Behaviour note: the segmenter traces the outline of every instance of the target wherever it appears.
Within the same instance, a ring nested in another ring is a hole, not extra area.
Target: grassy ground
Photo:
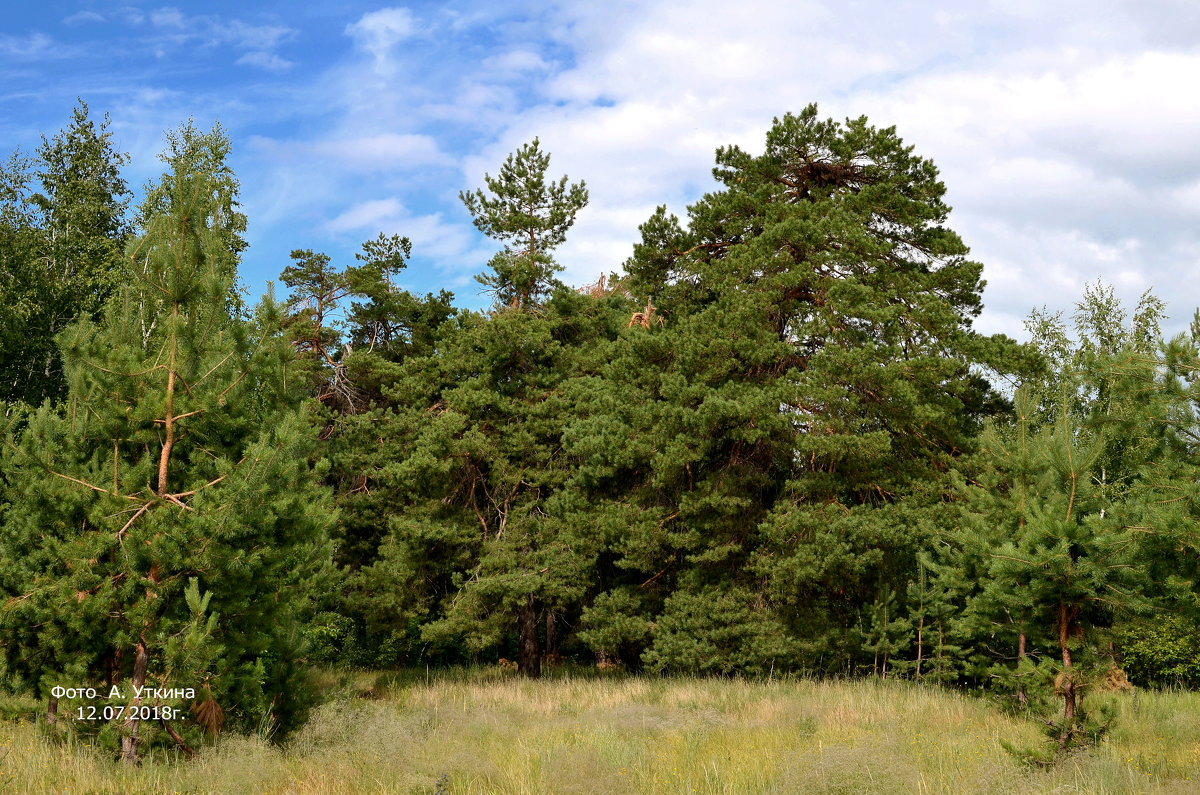
[[[1132,693],[1095,696],[1114,700],[1120,713],[1114,731],[1102,746],[1071,758],[1051,771],[1025,769],[1000,747],[1000,738],[1028,746],[1041,738],[1035,724],[1004,715],[984,701],[904,683],[805,681],[760,682],[572,676],[527,683],[497,671],[481,671],[407,684],[375,683],[375,700],[352,697],[373,682],[364,676],[340,683],[343,694],[318,709],[307,726],[281,748],[254,737],[225,737],[191,763],[154,760],[129,771],[89,748],[48,742],[39,727],[27,722],[0,721],[0,792],[25,793],[434,793],[802,793],[1045,792],[1131,793],[1200,791],[1200,693]]]

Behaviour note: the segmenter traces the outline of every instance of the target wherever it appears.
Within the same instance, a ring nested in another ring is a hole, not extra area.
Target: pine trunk
[[[1018,638],[1018,669],[1026,654],[1026,636],[1022,631]],[[1020,707],[1023,708],[1027,705],[1027,695],[1024,686],[1023,681],[1019,679],[1018,684],[1017,697]]]
[[[922,663],[924,614],[922,614],[919,621],[917,643],[917,652],[915,678],[920,681],[922,673],[921,669]]]
[[[546,609],[546,654],[552,655],[557,653],[557,649],[558,637],[556,611],[552,609]]]
[[[121,743],[122,747],[122,761],[126,764],[132,765],[138,762],[138,737],[140,726],[139,708],[142,704],[141,697],[135,697],[132,703],[133,715],[126,718],[124,726],[125,730]],[[142,688],[145,683],[148,664],[148,654],[144,641],[139,641],[136,647],[136,654],[132,679],[133,686],[138,689]]]
[[[1069,612],[1066,604],[1060,601],[1060,628],[1059,636],[1063,665],[1062,683],[1061,690],[1064,701],[1064,722],[1063,729],[1060,739],[1060,749],[1065,750],[1072,731],[1072,724],[1076,715],[1076,705],[1077,694],[1071,656],[1067,643],[1069,635]]]
[[[541,663],[538,639],[538,617],[539,611],[535,598],[531,593],[520,607],[518,611],[519,654],[518,663],[518,670],[521,675],[530,678],[539,678],[541,671]]]

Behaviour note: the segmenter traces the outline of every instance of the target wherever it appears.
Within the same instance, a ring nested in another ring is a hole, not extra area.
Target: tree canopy
[[[939,171],[889,127],[821,118],[815,105],[773,120],[758,155],[732,145],[716,150],[713,187],[678,216],[660,206],[643,225],[623,270],[577,290],[562,283],[556,255],[589,197],[584,183],[548,178],[550,157],[534,138],[460,198],[478,230],[503,246],[477,277],[495,299],[487,312],[459,308],[448,291],[418,296],[402,286],[415,243],[399,233],[379,233],[348,263],[299,242],[281,276],[289,297],[248,307],[236,278],[247,230],[225,129],[198,130],[191,120],[169,135],[163,170],[133,214],[109,132],[80,104],[70,125],[31,156],[14,153],[0,175],[0,397],[5,401],[0,483],[0,676],[44,700],[49,719],[65,714],[53,693],[61,682],[164,688],[189,717],[149,727],[136,720],[83,727],[131,761],[147,741],[189,749],[221,725],[294,727],[305,711],[304,661],[377,668],[511,660],[529,678],[564,660],[632,670],[721,676],[781,672],[908,677],[999,692],[1015,709],[1041,710],[1060,750],[1098,736],[1107,718],[1088,708],[1088,689],[1124,664],[1139,683],[1200,680],[1188,653],[1200,628],[1197,450],[1200,446],[1200,318],[1188,334],[1164,341],[1165,304],[1150,291],[1128,312],[1108,286],[1087,285],[1071,319],[1043,309],[1029,315],[1029,344],[977,332],[984,273],[952,226]]]

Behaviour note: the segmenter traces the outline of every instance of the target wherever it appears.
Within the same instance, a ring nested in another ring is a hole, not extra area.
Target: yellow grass
[[[0,793],[297,793],[543,793],[877,793],[1048,792],[1128,793],[1200,791],[1200,693],[1142,693],[1096,696],[1115,700],[1121,717],[1104,745],[1074,757],[1050,771],[1027,770],[1001,748],[999,739],[1029,746],[1042,738],[1034,723],[1005,716],[987,702],[942,690],[898,683],[791,680],[771,682],[606,677],[558,678],[529,683],[492,670],[404,685],[376,684],[374,701],[352,696],[371,682],[364,678],[318,709],[307,726],[280,748],[255,737],[224,736],[192,762],[157,759],[129,771],[90,747],[48,741],[41,728],[30,723],[0,722]]]

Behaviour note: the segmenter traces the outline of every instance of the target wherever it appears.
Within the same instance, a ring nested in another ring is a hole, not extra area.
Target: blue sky
[[[133,157],[126,178],[136,187],[158,173],[164,132],[191,117],[204,129],[217,119],[230,133],[250,229],[242,275],[256,294],[286,266],[292,248],[313,248],[349,264],[361,242],[382,232],[409,235],[415,248],[406,286],[417,291],[453,289],[464,305],[482,305],[474,280],[496,247],[476,233],[457,198],[535,134],[553,155],[551,172],[587,180],[592,198],[559,254],[568,281],[582,284],[622,265],[642,223],[659,203],[682,215],[686,205],[711,187],[712,150],[730,142],[757,151],[772,117],[816,101],[828,116],[867,115],[876,125],[896,125],[901,136],[940,166],[955,211],[950,220],[985,266],[985,310],[979,328],[1021,336],[1021,320],[1034,305],[1069,311],[1086,282],[1102,277],[1130,302],[1151,285],[1169,301],[1172,331],[1185,326],[1200,299],[1200,10],[1184,0],[1089,2],[766,2],[667,2],[625,0],[600,4],[377,3],[47,2],[6,10],[0,33],[0,147],[30,151],[67,121],[77,95],[99,116],[108,111],[118,145]]]

